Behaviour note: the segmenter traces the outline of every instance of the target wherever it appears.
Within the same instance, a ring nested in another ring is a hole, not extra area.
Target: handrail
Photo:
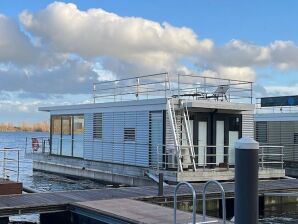
[[[192,220],[192,224],[196,224],[196,192],[192,185],[190,183],[186,182],[181,182],[177,184],[174,191],[174,219],[173,223],[176,224],[177,222],[177,204],[177,192],[179,188],[183,185],[185,185],[189,187],[191,189],[193,198],[193,203]]]
[[[207,94],[211,94],[214,92],[214,88],[224,84],[229,86],[227,102],[232,100],[236,102],[244,98],[246,103],[249,98],[251,101],[248,103],[252,103],[252,86],[252,82],[246,81],[228,79],[194,75],[178,74],[170,74],[166,72],[149,75],[145,75],[121,79],[112,80],[97,82],[93,82],[93,99],[95,104],[97,98],[100,98],[100,102],[110,102],[145,99],[154,98],[164,97],[166,98],[174,96],[183,97],[183,92],[185,93],[189,92],[203,93],[207,96]],[[206,97],[205,100],[211,100]]]
[[[214,180],[210,180],[206,183],[205,183],[202,194],[203,196],[203,223],[206,219],[206,192],[207,188],[211,183],[215,183],[220,189],[222,198],[222,209],[223,223],[226,223],[226,208],[225,197],[225,193],[224,189],[220,183],[218,181]]]
[[[16,178],[17,182],[19,181],[20,163],[20,152],[21,150],[17,148],[16,148],[5,147],[0,149],[0,153],[3,153],[3,156],[1,161],[0,162],[2,162],[2,175],[3,179],[7,179],[7,172],[5,171],[8,171],[16,173]],[[17,157],[16,159],[12,158],[9,158],[7,154],[7,153],[11,152],[17,152]],[[16,169],[8,168],[7,169],[8,162],[15,162],[16,164]]]

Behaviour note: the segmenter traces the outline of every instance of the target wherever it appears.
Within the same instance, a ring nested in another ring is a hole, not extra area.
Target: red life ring
[[[37,138],[32,138],[32,147],[33,151],[37,151],[40,147],[39,142]]]

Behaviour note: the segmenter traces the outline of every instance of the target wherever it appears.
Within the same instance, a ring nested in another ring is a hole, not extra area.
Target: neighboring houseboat
[[[254,136],[254,124],[253,117],[255,106],[252,102],[252,82],[187,75],[170,76],[166,73],[95,83],[93,89],[95,103],[65,106],[41,107],[40,111],[50,112],[51,118],[51,130],[48,148],[47,141],[42,140],[42,147],[33,150],[34,169],[90,178],[131,185],[142,185],[152,183],[150,178],[162,171],[167,182],[190,181],[205,181],[210,179],[229,180],[234,178],[234,142],[243,136]],[[260,178],[283,177],[285,172],[282,168],[263,168],[260,172]]]
[[[265,145],[278,145],[283,146],[283,153],[286,175],[291,176],[298,177],[298,106],[298,96],[279,96],[277,97],[266,97],[258,99],[257,105],[257,109],[255,117],[256,126],[255,130],[255,134],[256,140],[260,142],[260,144]],[[279,149],[275,149],[271,148],[271,153],[280,153]]]

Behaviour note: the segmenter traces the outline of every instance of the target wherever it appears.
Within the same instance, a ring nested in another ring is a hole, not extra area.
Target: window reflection
[[[66,156],[83,157],[83,143],[84,121],[84,115],[66,115],[58,116],[54,115],[56,116],[52,116],[51,121],[52,126],[51,127],[51,153],[54,154]]]

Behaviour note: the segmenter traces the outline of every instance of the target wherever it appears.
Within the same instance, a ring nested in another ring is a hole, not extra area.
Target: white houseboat
[[[278,155],[278,153],[282,153],[283,157],[285,171],[287,176],[298,177],[298,106],[298,96],[297,95],[293,96],[285,96],[265,97],[257,99],[257,108],[255,116],[255,137],[258,142],[262,145],[273,145],[282,146],[282,152],[277,148],[271,148],[271,153]]]
[[[254,137],[254,112],[255,106],[252,102],[252,82],[206,77],[194,75],[170,75],[166,73],[157,74],[104,82],[94,83],[93,90],[94,103],[64,106],[41,107],[40,111],[50,112],[51,128],[49,141],[42,139],[35,139],[32,143],[33,150],[34,169],[81,177],[85,177],[117,183],[132,185],[143,185],[152,183],[153,177],[162,171],[166,182],[191,181],[203,181],[211,179],[224,180],[234,179],[234,142],[243,136]],[[262,178],[283,177],[285,171],[281,168],[263,167],[258,175]]]

